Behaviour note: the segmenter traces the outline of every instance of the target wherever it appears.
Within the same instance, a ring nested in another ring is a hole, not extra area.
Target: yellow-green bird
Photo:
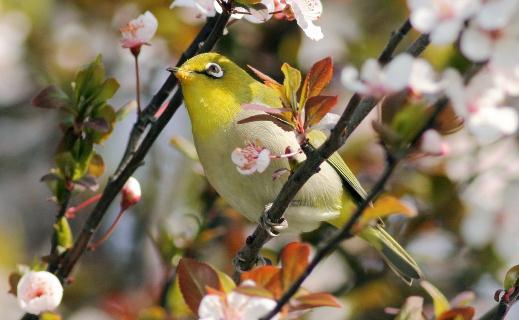
[[[268,149],[274,154],[284,154],[287,147],[298,151],[299,146],[295,133],[285,131],[270,121],[257,121],[239,124],[238,121],[263,112],[255,110],[244,110],[241,105],[254,103],[265,105],[275,108],[281,108],[281,101],[276,91],[251,77],[247,72],[227,58],[216,53],[208,53],[198,55],[185,62],[181,67],[172,69],[180,82],[186,105],[192,125],[192,131],[197,152],[208,180],[221,196],[233,207],[251,221],[258,222],[266,209],[275,199],[286,180],[286,176],[273,180],[273,175],[276,170],[290,167],[287,159],[274,160],[264,172],[247,175],[240,174],[231,160],[231,153],[237,148],[241,148],[250,143],[256,143]],[[285,213],[289,232],[307,232],[316,229],[324,221],[340,227],[351,213],[356,201],[362,200],[365,196],[365,191],[339,155],[335,153],[321,165],[319,172],[311,177],[300,190]],[[379,226],[366,226],[358,234],[381,253],[392,269],[407,282],[421,277],[421,273],[416,263],[394,239]],[[324,133],[314,130],[308,136],[311,144],[317,147],[326,140]],[[294,157],[299,163],[305,159],[305,154],[299,154]]]

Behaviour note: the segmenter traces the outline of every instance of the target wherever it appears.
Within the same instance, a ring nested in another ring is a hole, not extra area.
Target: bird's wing
[[[366,198],[367,194],[360,183],[339,154],[335,152],[327,159],[327,163],[338,173],[342,180],[345,187],[349,192],[357,204]],[[316,148],[320,146],[326,140],[326,136],[322,131],[312,130],[307,136],[311,145]]]

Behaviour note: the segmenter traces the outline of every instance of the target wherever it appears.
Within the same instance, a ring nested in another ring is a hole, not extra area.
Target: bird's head
[[[191,58],[178,68],[172,68],[171,70],[179,80],[181,85],[186,105],[192,121],[196,127],[198,122],[202,126],[222,126],[226,123],[233,121],[241,109],[241,105],[252,101],[256,95],[253,90],[260,83],[254,79],[244,70],[226,57],[216,53],[204,53]],[[215,120],[215,124],[210,122]]]

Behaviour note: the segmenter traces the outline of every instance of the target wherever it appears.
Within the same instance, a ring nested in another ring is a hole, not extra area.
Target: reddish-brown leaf
[[[282,129],[286,131],[291,131],[293,130],[293,126],[289,122],[282,118],[282,113],[281,115],[267,114],[258,114],[243,119],[238,121],[237,123],[240,124],[248,123],[258,121],[270,121],[272,122]]]
[[[39,108],[55,109],[66,108],[68,104],[67,96],[55,86],[51,85],[39,92],[37,96],[32,99],[32,105]]]
[[[463,126],[463,118],[459,117],[455,112],[451,104],[449,104],[438,116],[435,121],[433,127],[435,129],[439,132],[444,135],[451,134],[460,130]],[[434,111],[431,107],[430,112]]]
[[[316,124],[337,104],[338,100],[338,96],[315,96],[308,99],[306,103],[305,109],[306,113],[306,125],[309,126]]]
[[[472,307],[463,307],[459,308],[454,308],[447,311],[441,314],[437,319],[438,320],[459,320],[457,319],[469,320],[473,319],[473,318],[475,314],[475,309]]]
[[[293,282],[298,278],[305,269],[308,264],[309,257],[310,253],[310,247],[308,244],[297,242],[292,242],[285,246],[282,251],[280,257],[282,267],[281,272],[282,287],[285,290],[290,287]]]
[[[298,304],[295,305],[295,309],[301,310],[319,307],[334,307],[339,308],[343,305],[332,295],[328,293],[323,292],[321,293],[313,293],[302,296],[296,298]]]
[[[281,269],[277,267],[268,265],[269,266],[263,266],[244,273],[240,276],[242,281],[249,280],[253,280],[256,284],[256,285],[264,288],[273,294],[273,296],[277,298],[282,294],[281,277]]]
[[[216,271],[208,265],[189,258],[182,258],[179,263],[177,269],[180,289],[183,297],[186,303],[195,314],[197,313],[200,302],[207,292],[206,288],[209,287],[219,290],[221,290],[220,282]]]
[[[305,78],[303,85],[301,94],[300,103],[302,106],[306,101],[306,100],[319,95],[323,90],[327,86],[331,80],[333,76],[333,65],[331,57],[327,57],[315,63],[310,70]]]
[[[267,75],[263,73],[257,69],[249,65],[247,65],[249,69],[251,69],[260,79],[264,81],[265,84],[271,83],[274,84],[281,86],[281,84]]]

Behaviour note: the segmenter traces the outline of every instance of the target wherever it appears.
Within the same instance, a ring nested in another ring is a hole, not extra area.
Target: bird
[[[300,163],[306,159],[305,153],[297,153],[291,160],[284,158],[273,160],[265,171],[247,175],[241,174],[231,160],[232,151],[251,143],[257,144],[275,154],[284,154],[289,146],[290,150],[300,150],[299,140],[294,132],[284,130],[270,121],[259,121],[238,123],[242,120],[261,113],[263,111],[243,108],[243,104],[260,104],[275,108],[282,108],[279,92],[252,77],[249,73],[225,56],[213,52],[196,55],[178,67],[169,69],[179,80],[185,104],[191,123],[194,145],[208,181],[226,202],[252,222],[261,222],[265,225],[265,212],[276,198],[287,179],[286,175],[273,180],[274,173],[290,167],[292,162]],[[268,220],[266,227],[272,227],[272,235],[280,232],[305,233],[316,229],[324,222],[340,228],[352,213],[357,203],[366,197],[366,193],[355,176],[338,153],[334,153],[329,159],[321,164],[319,172],[313,175],[302,187],[291,202],[284,215],[284,221],[287,225],[276,225]],[[413,258],[385,231],[381,224],[364,226],[357,234],[379,252],[394,272],[409,285],[415,279],[422,279],[422,273]],[[326,139],[325,133],[314,129],[306,136],[313,147],[319,147]]]

